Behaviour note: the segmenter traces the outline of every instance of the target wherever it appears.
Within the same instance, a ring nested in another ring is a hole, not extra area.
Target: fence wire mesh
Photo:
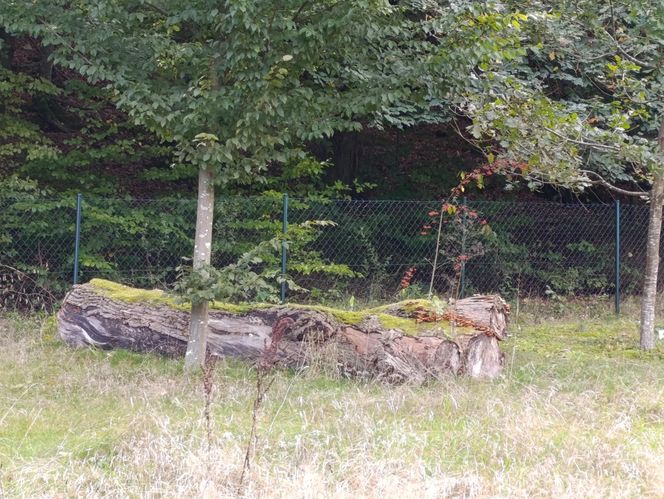
[[[615,293],[616,230],[620,227],[621,292],[639,293],[644,264],[648,209],[641,205],[621,206],[618,226],[615,205],[569,205],[538,203],[472,202],[450,205],[439,202],[404,201],[314,201],[291,198],[288,205],[288,277],[307,291],[290,289],[287,297],[293,301],[377,303],[405,297],[427,296],[430,287],[438,296],[498,292],[506,296],[591,295]],[[176,280],[179,268],[192,253],[197,203],[192,199],[116,199],[84,197],[82,205],[79,283],[98,277],[146,288],[170,288]],[[0,198],[0,307],[7,309],[53,308],[71,285],[73,274],[76,214],[76,199],[13,195]],[[265,198],[224,198],[216,200],[212,264],[218,267],[228,265],[263,241],[281,237],[285,206],[279,197]],[[277,251],[257,264],[257,271],[273,275],[280,272],[281,258]]]

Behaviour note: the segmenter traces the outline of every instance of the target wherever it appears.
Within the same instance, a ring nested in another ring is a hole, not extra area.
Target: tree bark
[[[654,333],[655,323],[655,312],[657,288],[662,218],[662,208],[664,201],[664,163],[655,175],[650,196],[650,205],[646,254],[646,264],[642,297],[640,332],[640,345],[643,350],[652,350],[655,345],[655,337]],[[659,129],[658,144],[660,154],[663,158],[660,163],[664,162],[664,120]]]
[[[338,179],[349,185],[355,180],[359,159],[359,148],[360,136],[358,132],[337,132],[332,136],[333,152],[333,159],[334,169],[331,173]]]
[[[257,309],[241,314],[215,310],[210,311],[208,349],[213,354],[257,362],[264,361],[268,347],[276,365],[297,369],[307,365],[324,363],[344,376],[379,379],[395,382],[409,382],[420,383],[439,376],[464,374],[478,378],[496,378],[502,371],[503,355],[498,346],[498,338],[505,336],[505,330],[490,333],[497,323],[506,324],[509,308],[497,297],[488,297],[484,301],[474,298],[469,309],[463,299],[455,304],[455,316],[471,321],[468,314],[482,303],[488,308],[476,318],[477,329],[465,327],[466,334],[454,339],[431,332],[416,336],[408,335],[402,330],[383,326],[379,315],[369,314],[358,324],[345,323],[337,315],[301,306],[276,306]],[[187,312],[162,304],[121,301],[106,294],[91,284],[76,286],[67,296],[58,314],[59,334],[67,344],[78,347],[123,348],[141,352],[153,352],[170,356],[181,356],[185,351],[189,318]],[[279,322],[288,319],[285,334],[273,337],[273,332],[279,331]],[[394,312],[403,316],[409,312],[394,306]],[[438,323],[431,330],[436,330],[445,324]],[[502,303],[502,312],[495,308]]]
[[[199,172],[198,193],[197,214],[193,266],[194,270],[199,269],[205,265],[209,265],[211,260],[211,252],[214,208],[214,188],[212,172],[209,168],[200,168]],[[208,329],[208,302],[192,305],[189,332],[189,337],[185,359],[185,369],[189,371],[201,367],[205,359]]]

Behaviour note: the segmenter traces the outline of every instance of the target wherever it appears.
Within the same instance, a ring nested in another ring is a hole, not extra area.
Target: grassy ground
[[[490,383],[451,378],[422,387],[369,384],[331,378],[314,372],[278,373],[260,417],[258,451],[242,494],[251,497],[444,497],[552,497],[664,497],[664,350],[644,355],[637,350],[637,321],[627,318],[617,319],[600,312],[588,313],[583,303],[567,320],[547,310],[523,311],[510,339],[502,344],[508,363],[503,377]],[[254,372],[239,364],[227,364],[217,367],[213,394],[211,446],[208,450],[203,411],[204,402],[201,377],[183,377],[181,362],[119,351],[72,350],[61,344],[39,318],[0,317],[0,496],[111,496],[190,496],[215,497],[236,495],[251,417]]]

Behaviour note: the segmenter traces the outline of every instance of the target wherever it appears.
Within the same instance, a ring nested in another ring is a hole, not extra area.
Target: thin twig
[[[567,142],[573,143],[573,144],[591,148],[601,150],[605,150],[615,152],[619,152],[620,148],[616,146],[609,145],[596,142],[588,142],[571,138],[563,135],[555,130],[548,127],[542,127],[547,131]]]
[[[214,386],[214,382],[213,375],[217,357],[212,355],[207,351],[203,373],[203,382],[205,398],[204,413],[204,417],[206,425],[206,432],[208,457],[211,451],[212,443],[211,411],[210,411],[212,400],[212,393]]]
[[[44,308],[48,308],[59,300],[48,290],[48,289],[41,285],[27,273],[21,270],[6,264],[0,264],[0,269],[5,269],[16,274],[25,281],[29,281],[33,285],[36,290],[35,292],[27,292],[23,290],[26,286],[23,283],[20,289],[13,288],[8,291],[11,296],[12,292],[14,295],[23,297],[27,299],[34,296],[38,298],[42,301],[42,305]]]
[[[428,295],[428,299],[431,299],[432,297],[433,288],[437,265],[440,246],[440,242],[442,229],[443,214],[442,203],[441,203],[438,225],[436,245],[431,277],[429,290]]]

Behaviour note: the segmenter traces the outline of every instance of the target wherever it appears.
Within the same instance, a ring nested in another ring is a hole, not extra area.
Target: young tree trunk
[[[194,270],[211,263],[211,254],[214,204],[214,189],[212,171],[208,168],[200,168],[199,173],[197,214],[193,266]],[[202,367],[205,357],[207,343],[208,321],[208,301],[192,306],[185,362],[185,369],[189,371]]]
[[[650,204],[646,256],[646,264],[642,297],[640,333],[640,345],[643,350],[652,350],[655,345],[655,337],[654,333],[655,323],[655,313],[659,260],[660,239],[662,222],[662,206],[664,202],[664,171],[660,170],[655,177],[650,196]],[[660,127],[658,142],[660,154],[664,156],[664,120]]]

